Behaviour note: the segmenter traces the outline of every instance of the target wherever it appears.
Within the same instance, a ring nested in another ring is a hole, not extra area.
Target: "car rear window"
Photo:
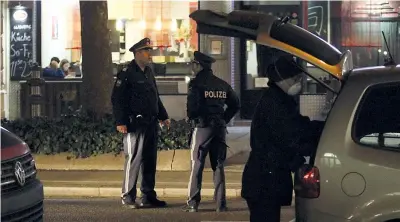
[[[353,124],[353,131],[352,135],[355,142],[364,145],[384,149],[388,149],[398,151],[400,151],[400,82],[395,83],[379,84],[366,89],[357,111]]]

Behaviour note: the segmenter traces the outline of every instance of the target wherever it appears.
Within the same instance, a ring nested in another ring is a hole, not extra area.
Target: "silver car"
[[[278,19],[272,16],[260,13],[245,11],[235,11],[228,14],[214,12],[207,10],[199,10],[191,14],[191,18],[197,22],[197,33],[208,34],[241,38],[253,40],[258,44],[284,51],[308,62],[330,74],[341,83],[338,90],[325,85],[329,89],[335,94],[335,100],[330,109],[322,135],[316,151],[295,175],[295,194],[296,222],[347,222],[351,221],[374,222],[391,222],[400,221],[400,68],[390,60],[385,66],[354,69],[350,50],[342,53],[333,46],[304,29],[291,24],[285,19]]]

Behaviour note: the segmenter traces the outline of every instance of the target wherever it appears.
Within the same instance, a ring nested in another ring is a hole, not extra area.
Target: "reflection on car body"
[[[18,137],[2,127],[1,128],[1,221],[13,222],[16,221],[43,221],[43,204],[44,196],[42,183],[36,178],[36,173],[37,173],[34,159],[27,145]]]

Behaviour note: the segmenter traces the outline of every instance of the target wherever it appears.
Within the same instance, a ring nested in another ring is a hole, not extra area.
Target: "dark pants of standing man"
[[[157,134],[158,126],[156,121],[154,121],[146,127],[140,128],[133,133],[128,133],[125,135],[123,140],[125,157],[124,177],[122,189],[122,196],[129,195],[134,201],[136,198],[136,187],[139,171],[140,169],[142,174],[141,186],[142,198],[149,200],[156,198],[156,194],[154,190],[155,184],[155,179],[157,155]]]
[[[206,127],[204,128],[195,128],[192,134],[191,149],[192,172],[191,172],[189,184],[188,204],[191,205],[200,203],[201,195],[202,175],[207,154],[209,153],[211,166],[213,170],[213,174],[215,190],[214,197],[217,203],[217,207],[226,207],[226,190],[225,183],[224,164],[226,157],[226,127]]]
[[[250,213],[250,222],[280,222],[280,215],[281,207],[280,203],[278,199],[273,197],[266,197],[262,198],[257,198],[257,200],[253,200],[247,199],[247,203]]]

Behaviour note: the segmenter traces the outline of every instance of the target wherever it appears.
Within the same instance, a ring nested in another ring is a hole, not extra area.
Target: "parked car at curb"
[[[44,197],[43,186],[40,180],[36,178],[36,173],[37,173],[34,159],[27,144],[18,137],[6,129],[1,126],[1,221],[6,222],[14,222],[19,221],[23,222],[28,221],[43,221],[43,203]]]
[[[306,163],[295,174],[295,196],[296,222],[400,222],[400,68],[389,55],[384,66],[353,69],[352,55],[350,51],[342,52],[317,36],[300,27],[291,24],[287,18],[279,19],[275,17],[261,13],[245,11],[234,11],[228,14],[204,10],[197,10],[189,16],[197,22],[197,33],[241,38],[254,41],[258,44],[279,50],[293,55],[328,73],[341,83],[339,89],[333,89],[305,71],[307,75],[313,78],[332,92],[336,94],[334,102],[327,117],[325,126],[317,148]]]

